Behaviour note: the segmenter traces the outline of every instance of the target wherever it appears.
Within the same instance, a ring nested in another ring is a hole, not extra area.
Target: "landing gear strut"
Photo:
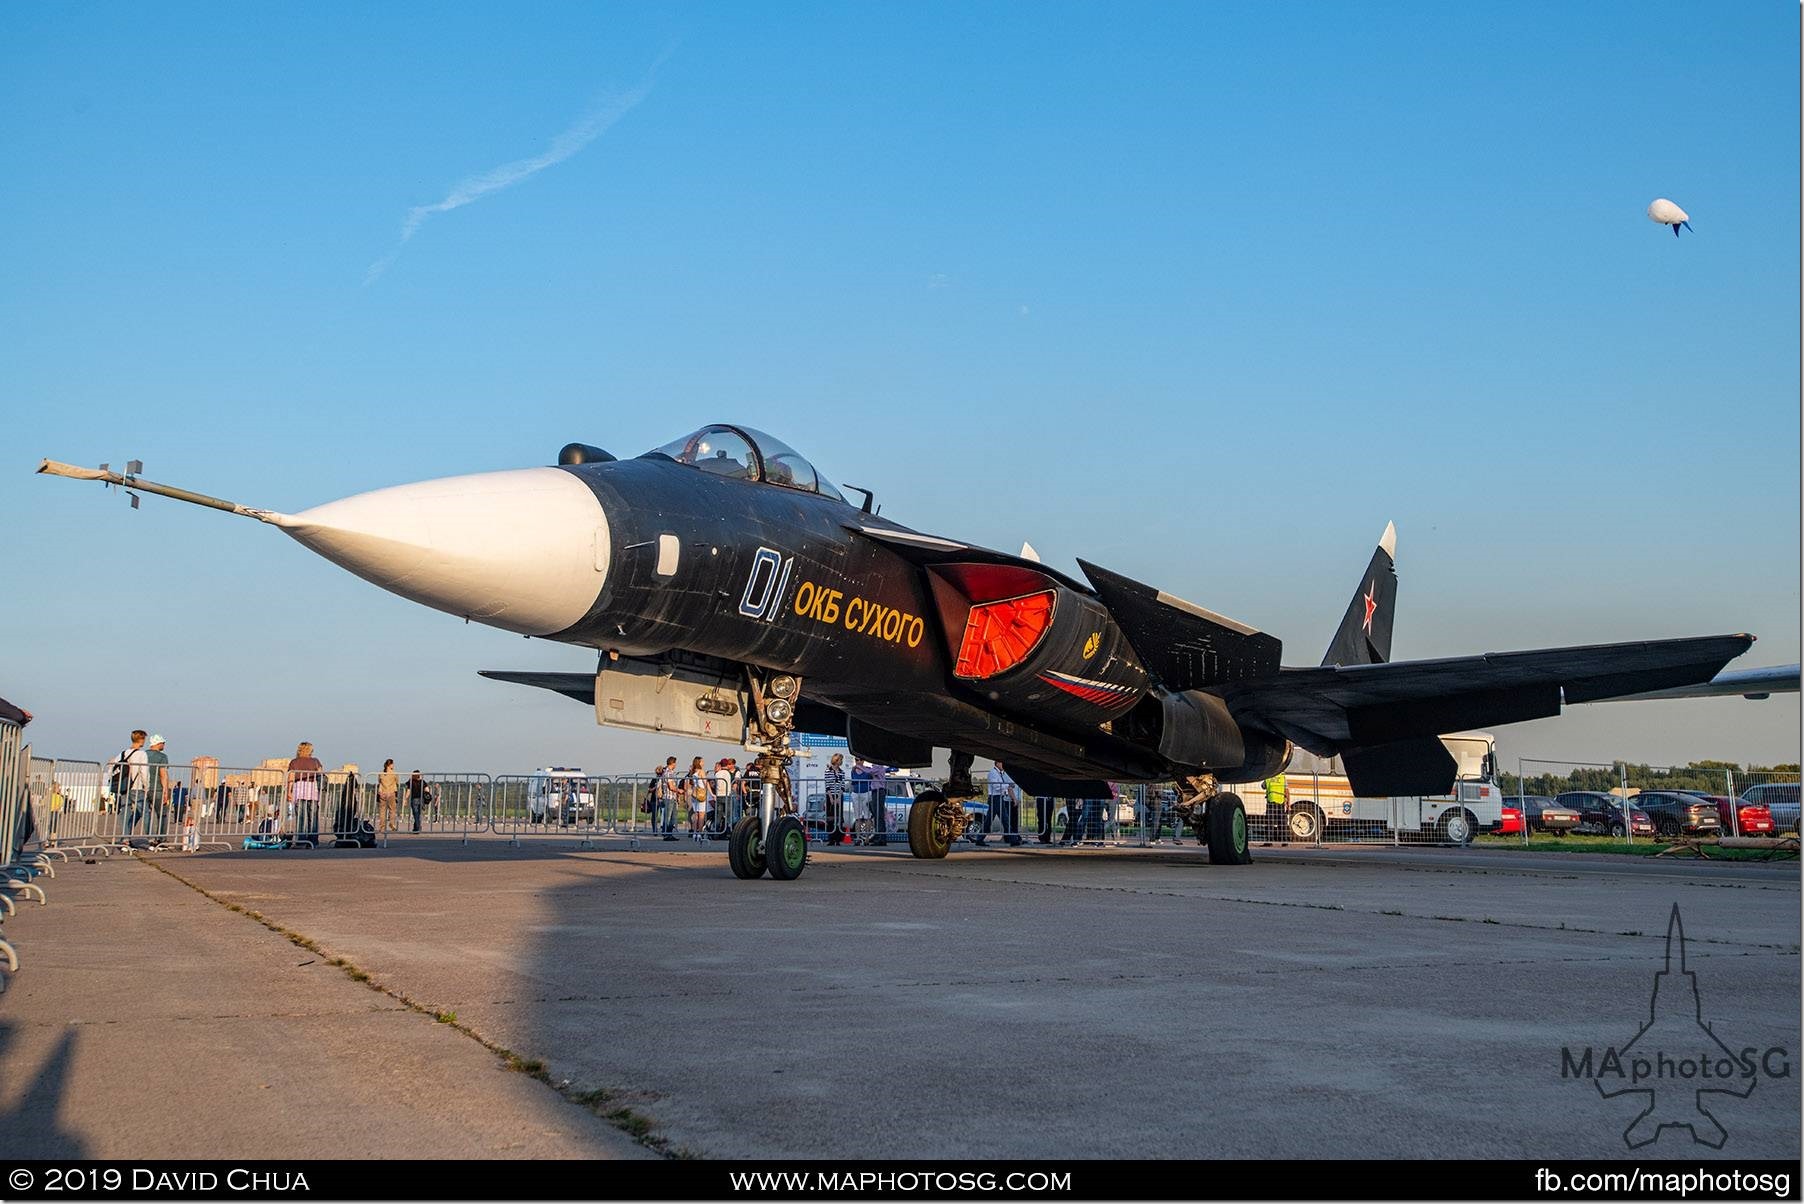
[[[924,859],[944,859],[948,854],[953,842],[960,838],[972,817],[962,804],[963,799],[975,797],[979,794],[970,774],[973,755],[954,750],[951,755],[950,771],[945,790],[928,790],[918,794],[910,809],[908,821],[909,846],[913,857]]]
[[[749,768],[759,781],[758,813],[742,817],[733,827],[729,842],[729,864],[736,878],[748,879],[760,877],[768,870],[773,878],[786,881],[800,877],[808,861],[806,824],[795,814],[788,766],[793,754],[787,745],[802,684],[798,677],[747,669],[754,714],[746,746],[759,753]]]

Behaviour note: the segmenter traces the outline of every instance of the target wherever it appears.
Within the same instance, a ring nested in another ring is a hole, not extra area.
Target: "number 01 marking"
[[[786,586],[794,559],[784,560],[777,551],[762,546],[756,552],[738,610],[741,615],[766,621],[772,618]]]

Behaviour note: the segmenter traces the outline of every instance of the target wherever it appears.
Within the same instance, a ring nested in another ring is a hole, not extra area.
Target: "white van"
[[[528,781],[527,800],[530,822],[560,824],[564,826],[595,822],[596,804],[591,784],[580,767],[546,767],[534,771]]]

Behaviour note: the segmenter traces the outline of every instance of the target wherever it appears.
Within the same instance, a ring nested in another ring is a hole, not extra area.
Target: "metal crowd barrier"
[[[15,946],[3,935],[5,919],[17,914],[17,899],[35,900],[42,906],[49,900],[37,877],[56,877],[52,856],[41,847],[28,851],[26,846],[38,837],[31,785],[34,760],[29,746],[22,742],[22,726],[0,719],[0,961],[9,973],[16,973],[21,963]]]
[[[222,767],[205,760],[168,766],[168,787],[121,795],[106,763],[29,757],[12,731],[10,749],[0,746],[0,771],[25,784],[0,805],[0,833],[15,860],[21,833],[32,829],[47,854],[101,855],[122,849],[145,852],[238,847],[261,839],[301,848],[362,839],[385,845],[419,835],[504,838],[517,846],[529,840],[566,839],[586,848],[607,837],[636,846],[668,836],[687,841],[696,827],[695,791],[664,791],[653,774],[601,775],[544,771],[528,774],[422,773],[417,792],[410,772],[398,772],[394,805],[379,801],[380,772],[322,771],[315,786],[297,789],[284,766]],[[1445,799],[1354,799],[1343,778],[1290,772],[1282,804],[1271,806],[1262,782],[1225,786],[1244,800],[1251,838],[1260,844],[1450,843]],[[1099,846],[1194,841],[1175,809],[1181,794],[1173,783],[1121,783],[1103,800],[1036,798],[1016,788],[1021,842]],[[891,773],[878,789],[849,770],[839,804],[839,827],[857,843],[905,843],[908,810],[917,792],[943,784],[936,778]],[[756,781],[733,787],[723,801],[711,769],[703,772],[707,803],[698,825],[708,843],[722,841],[738,817],[756,810]],[[815,763],[792,780],[792,798],[814,841],[830,840],[828,784]],[[1795,828],[1797,775],[1726,772],[1720,790],[1732,798],[1757,785],[1776,802],[1775,817]],[[1006,814],[991,815],[987,791],[965,805],[979,816],[960,843],[1000,845],[1009,837]],[[46,869],[26,868],[24,886]],[[13,904],[0,889],[0,912]]]
[[[85,856],[104,856],[116,851],[154,852],[243,847],[247,840],[304,848],[360,839],[365,820],[376,838],[418,831],[424,834],[470,836],[489,830],[489,774],[437,772],[422,775],[417,809],[408,774],[401,775],[392,829],[386,833],[377,801],[379,776],[333,770],[291,781],[287,768],[168,764],[166,786],[161,775],[146,776],[143,788],[119,790],[111,763],[38,759],[33,765],[32,795],[43,845]]]

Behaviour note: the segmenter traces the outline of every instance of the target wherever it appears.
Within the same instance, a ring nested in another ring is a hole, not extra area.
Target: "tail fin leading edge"
[[[1323,667],[1383,663],[1391,659],[1392,634],[1397,585],[1394,565],[1396,538],[1394,523],[1388,524],[1322,662]]]

